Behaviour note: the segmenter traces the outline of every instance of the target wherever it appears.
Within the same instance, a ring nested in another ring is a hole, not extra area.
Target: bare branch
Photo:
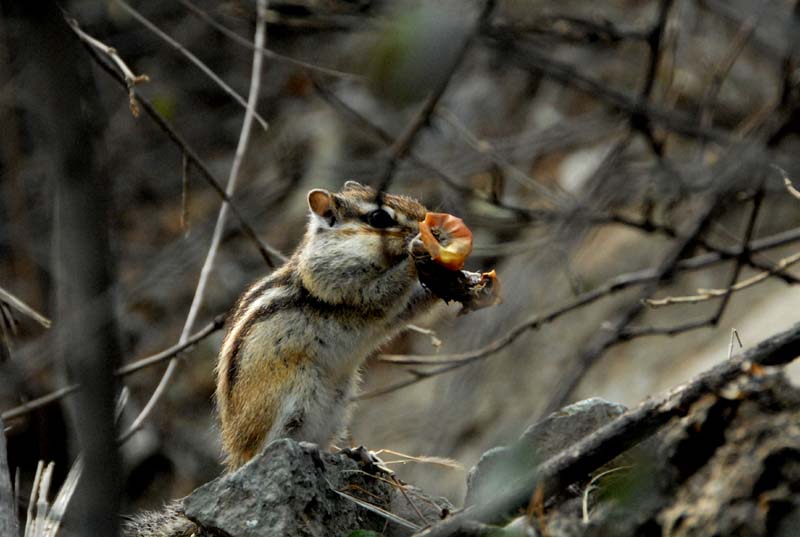
[[[160,352],[125,365],[119,368],[115,371],[115,376],[124,377],[143,369],[163,362],[173,358],[224,327],[225,319],[225,314],[220,314],[204,327],[182,341]]]
[[[298,67],[306,71],[317,73],[337,78],[358,81],[362,81],[364,77],[358,74],[341,71],[316,65],[281,54],[265,47],[261,47],[261,51],[265,57],[291,65]],[[214,19],[205,11],[200,8],[189,0],[178,0],[181,4],[216,30],[234,42],[252,51],[255,49],[255,44]]]
[[[217,194],[223,200],[228,204],[239,222],[242,231],[256,247],[268,266],[272,268],[284,262],[287,258],[276,249],[260,239],[254,229],[211,171],[189,144],[155,108],[150,101],[141,95],[136,94],[136,99],[147,114],[166,135],[176,144],[191,163],[200,171],[201,175]],[[99,66],[123,87],[126,87],[124,78],[105,62],[96,52],[93,48],[87,46],[86,50],[95,62]]]
[[[171,359],[189,349],[207,337],[223,328],[226,316],[222,313],[200,330],[196,332],[183,343],[179,343],[157,353],[118,368],[113,374],[117,377],[122,378],[141,370],[164,362]],[[8,420],[22,416],[44,406],[60,400],[76,392],[81,389],[80,384],[71,384],[45,395],[27,402],[17,407],[4,411],[0,416],[3,420]]]
[[[475,35],[489,19],[495,7],[495,0],[485,0],[482,11],[469,34],[465,36],[460,48],[437,85],[433,90],[417,113],[401,134],[394,142],[389,150],[390,156],[376,190],[379,194],[386,191],[390,185],[399,161],[407,156],[414,144],[419,133],[429,124],[431,116],[466,54],[472,42]]]
[[[0,302],[4,303],[26,316],[32,319],[45,328],[50,328],[51,324],[51,320],[39,313],[31,307],[15,296],[1,287],[0,288]]]
[[[754,34],[757,27],[765,12],[770,0],[761,0],[759,6],[741,23],[737,32],[733,39],[727,54],[716,66],[709,76],[709,81],[700,105],[701,124],[706,128],[712,125],[711,107],[718,95],[724,82],[733,66]]]
[[[774,164],[770,165],[775,169],[782,175],[784,186],[789,193],[791,195],[795,198],[800,200],[800,190],[797,189],[789,178],[787,172],[782,168]]]
[[[765,262],[757,260],[752,256],[755,252],[751,250],[745,252],[739,249],[723,246],[718,246],[699,236],[697,243],[702,248],[711,252],[715,252],[720,254],[727,259],[740,259],[744,254],[744,262],[753,268],[765,271],[773,270],[774,266],[773,262]],[[613,213],[608,216],[610,222],[627,226],[648,233],[658,232],[672,238],[678,238],[678,232],[673,228],[667,225],[654,222],[648,218],[642,221],[632,219],[616,213]],[[774,275],[789,284],[795,284],[800,283],[800,279],[786,272],[776,272]]]
[[[145,17],[124,0],[113,0],[118,4],[127,12],[149,30],[175,49],[197,67],[222,89],[226,93],[234,99],[238,104],[247,109],[248,105],[244,98],[232,88],[204,63],[200,59]],[[256,112],[252,113],[262,128],[265,132],[268,128],[266,120]]]
[[[736,328],[732,328],[727,357],[729,359],[733,358],[734,345],[734,341],[738,342],[739,349],[743,349],[743,345]]]
[[[399,525],[416,531],[420,529],[420,526],[398,516],[378,506],[365,501],[337,489],[333,485],[328,483],[330,490],[337,494],[367,510],[395,523]]]
[[[40,397],[27,402],[19,406],[3,412],[0,416],[4,420],[8,420],[16,418],[26,414],[53,402],[57,401],[67,396],[76,392],[80,389],[80,385],[76,384],[72,384]]]
[[[753,201],[753,205],[747,225],[741,243],[742,252],[736,259],[735,267],[731,274],[727,289],[722,296],[722,299],[716,312],[712,319],[712,324],[717,325],[722,317],[730,299],[732,288],[739,277],[746,261],[749,257],[749,253],[747,247],[751,240],[754,232],[759,213],[763,204],[764,195],[764,191],[762,187],[763,181],[761,181]]]
[[[492,24],[493,31],[502,32],[508,34],[523,34],[528,33],[561,39],[578,44],[582,44],[599,42],[613,45],[625,40],[638,41],[646,41],[650,33],[644,30],[620,28],[607,19],[603,18],[583,18],[567,15],[550,15],[539,18],[530,24],[508,23],[510,24]]]
[[[730,133],[716,128],[701,128],[694,119],[687,114],[642,101],[623,92],[609,87],[603,83],[578,71],[571,65],[551,58],[533,47],[524,47],[509,36],[494,32],[489,32],[489,36],[496,47],[521,67],[544,75],[560,84],[585,92],[607,104],[610,108],[631,116],[643,117],[650,121],[674,132],[685,136],[723,144],[730,140]]]
[[[266,20],[267,0],[257,0],[257,20],[251,79],[246,112],[228,180],[226,194],[231,197],[235,190],[244,156],[249,143],[252,124],[259,95],[263,57],[262,51],[266,37]],[[184,344],[189,338],[203,301],[206,288],[222,238],[230,205],[223,201],[214,230],[210,246],[202,268],[189,312],[178,344]],[[178,358],[172,358],[157,386],[146,405],[125,433],[120,436],[119,441],[124,442],[138,430],[151,412],[165,391],[178,366]]]
[[[650,299],[646,300],[647,305],[656,308],[676,304],[694,304],[705,301],[730,295],[731,293],[745,289],[765,280],[776,273],[786,269],[799,262],[800,262],[800,252],[794,254],[781,259],[776,265],[773,270],[762,272],[726,288],[718,289],[698,289],[696,295],[668,297],[660,299]]]
[[[124,77],[129,93],[129,105],[131,113],[136,119],[140,116],[140,110],[136,101],[134,88],[139,84],[150,80],[147,74],[135,75],[113,47],[106,45],[97,39],[84,32],[80,27],[76,19],[65,15],[65,19],[76,34],[80,39],[108,56],[120,70]]]
[[[621,466],[619,467],[615,467],[600,473],[592,478],[584,490],[582,497],[582,520],[584,524],[588,524],[590,520],[589,514],[590,515],[588,503],[589,501],[589,496],[592,490],[596,488],[594,484],[596,482],[600,479],[612,473],[627,470],[633,468],[633,466]]]
[[[186,236],[189,232],[189,162],[185,152],[181,154],[181,207],[180,226]]]
[[[448,109],[440,106],[436,114],[450,124],[475,151],[488,156],[495,164],[511,171],[510,176],[520,184],[529,188],[556,205],[560,205],[565,199],[569,199],[569,195],[561,189],[557,190],[549,188],[526,173],[500,154],[490,142],[475,135]]]

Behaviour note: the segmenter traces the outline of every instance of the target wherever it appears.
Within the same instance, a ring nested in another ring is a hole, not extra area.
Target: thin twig
[[[204,327],[196,332],[183,343],[177,344],[157,353],[118,368],[114,373],[115,377],[122,378],[138,371],[164,362],[184,352],[212,334],[220,330],[224,326],[225,314],[218,316]],[[4,411],[0,416],[4,421],[22,416],[74,393],[81,389],[80,384],[72,384],[31,400],[19,406]]]
[[[501,155],[489,141],[481,139],[468,129],[458,117],[447,108],[440,106],[436,114],[443,119],[459,133],[464,141],[477,152],[487,156],[497,165],[510,171],[510,176],[520,184],[528,187],[557,206],[561,204],[569,198],[568,194],[562,190],[551,189],[535,179]]]
[[[313,72],[337,78],[358,81],[365,80],[362,75],[337,70],[313,64],[287,56],[262,46],[261,50],[265,57]],[[256,44],[241,36],[231,29],[218,22],[207,13],[189,0],[178,0],[181,4],[212,27],[214,29],[234,42],[252,51],[256,48]]]
[[[429,124],[431,116],[440,100],[444,94],[453,76],[462,62],[477,32],[490,18],[495,7],[495,0],[485,0],[482,11],[474,24],[474,28],[465,36],[462,44],[449,66],[445,69],[440,81],[427,98],[425,102],[390,148],[390,157],[379,182],[377,190],[379,194],[388,190],[399,162],[407,156],[423,128]]]
[[[141,114],[135,96],[135,86],[141,83],[149,82],[149,78],[147,74],[138,75],[134,74],[132,70],[119,55],[115,48],[108,46],[97,39],[86,33],[81,29],[76,19],[65,15],[65,19],[69,25],[80,39],[108,56],[122,72],[128,89],[129,97],[129,107],[132,115],[136,118]]]
[[[337,489],[329,482],[328,483],[330,490],[365,509],[397,524],[415,531],[419,530],[420,526],[398,516],[378,506],[365,501]]]
[[[50,328],[51,324],[51,320],[41,314],[14,295],[0,287],[0,302],[4,303],[26,316],[32,319],[45,328]]]
[[[443,343],[441,339],[438,338],[436,331],[418,326],[414,324],[409,324],[405,327],[410,331],[429,336],[431,345],[437,349],[439,349]]]
[[[389,479],[395,483],[397,488],[403,496],[406,501],[413,509],[420,520],[424,526],[429,526],[430,523],[418,507],[415,502],[411,499],[406,490],[406,488],[394,475],[390,475]]]
[[[34,509],[41,480],[42,474],[44,470],[44,462],[40,459],[37,465],[27,509],[26,525],[24,533],[25,537],[32,537],[35,524]]]
[[[217,316],[205,326],[190,336],[180,339],[184,340],[160,352],[125,365],[119,368],[115,371],[115,375],[119,377],[124,377],[145,368],[161,363],[174,357],[197,344],[200,341],[223,328],[225,323],[225,313]]]
[[[732,328],[727,357],[729,360],[733,357],[734,345],[734,341],[738,342],[739,348],[742,349],[743,345],[736,328]]]
[[[249,143],[252,124],[259,95],[263,57],[262,49],[265,41],[267,0],[257,0],[257,20],[251,79],[246,111],[239,139],[230,172],[225,194],[232,196],[235,190],[242,162]],[[224,201],[220,209],[207,255],[203,265],[189,312],[178,344],[184,344],[189,338],[203,301],[206,288],[222,238],[229,209],[229,205]],[[178,358],[172,358],[168,364],[167,368],[147,403],[128,429],[119,438],[120,443],[124,442],[136,432],[147,418],[165,391],[178,366]]]
[[[149,100],[140,94],[136,94],[136,98],[146,113],[156,124],[179,148],[221,199],[230,205],[232,211],[236,217],[244,234],[256,247],[268,266],[273,269],[279,264],[285,262],[287,258],[276,249],[260,239],[252,226],[247,220],[242,212],[227,193],[210,169],[183,137],[155,108]],[[86,45],[86,49],[96,64],[114,79],[125,89],[126,85],[123,77],[103,60],[92,47]]]
[[[670,10],[673,4],[673,0],[660,0],[657,18],[648,35],[646,42],[648,46],[649,58],[644,84],[639,94],[639,102],[648,103],[652,98],[660,62],[663,37],[665,33]],[[645,117],[638,114],[631,114],[629,124],[633,130],[639,131],[645,138],[663,166],[663,142],[657,140],[650,123]]]
[[[714,321],[714,315],[704,319],[690,321],[672,326],[662,327],[655,326],[633,327],[626,327],[620,331],[617,339],[609,344],[609,348],[638,338],[652,336],[666,336],[671,337],[688,332],[712,326]]]
[[[712,325],[716,326],[720,321],[731,298],[732,288],[738,279],[747,260],[750,256],[747,246],[751,241],[763,202],[765,193],[760,184],[753,200],[753,204],[746,228],[741,241],[741,254],[736,258],[736,262],[727,286],[727,289],[722,296],[722,299],[712,319]]]
[[[185,235],[189,235],[189,161],[185,152],[181,153],[181,210],[180,225]]]
[[[3,421],[8,420],[24,415],[53,402],[57,401],[79,390],[80,386],[76,384],[72,384],[35,399],[27,402],[21,405],[3,412],[2,417]]]
[[[672,296],[659,299],[650,299],[646,300],[647,305],[656,308],[676,304],[694,304],[717,298],[728,296],[732,293],[738,291],[751,287],[773,275],[778,271],[784,270],[800,262],[800,252],[799,252],[782,259],[777,263],[774,270],[762,272],[751,277],[740,281],[731,286],[719,289],[698,289],[696,295],[680,296]]]
[[[741,23],[737,32],[733,39],[726,55],[716,66],[709,76],[707,87],[700,104],[701,123],[705,128],[712,125],[711,108],[717,97],[727,76],[747,44],[753,36],[770,0],[761,0],[759,6]]]
[[[791,195],[795,198],[800,200],[800,191],[793,184],[789,177],[787,172],[782,168],[774,164],[770,165],[779,172],[782,176],[784,186],[790,195]]]
[[[615,472],[632,468],[632,466],[622,466],[613,468],[600,473],[592,478],[584,490],[582,502],[582,513],[583,515],[582,520],[584,524],[589,524],[589,514],[588,501],[590,492],[596,488],[594,484],[596,482],[603,477]]]
[[[693,117],[688,114],[649,103],[608,86],[604,83],[580,72],[572,65],[556,60],[533,47],[522,47],[520,43],[508,36],[493,31],[488,33],[493,43],[506,57],[515,61],[521,68],[541,74],[560,84],[586,93],[606,104],[614,110],[633,116],[643,117],[650,121],[676,133],[689,137],[724,144],[731,138],[729,132],[716,128],[702,128]]]
[[[610,222],[619,224],[648,233],[656,232],[661,233],[670,238],[676,238],[679,236],[677,230],[668,225],[654,222],[650,219],[638,220],[626,217],[617,213],[609,214]],[[735,259],[742,256],[742,250],[724,246],[718,246],[711,243],[705,239],[699,236],[697,245],[710,252],[715,252],[721,254],[727,259]],[[745,261],[750,267],[764,271],[772,270],[775,264],[771,262],[763,262],[753,258],[751,254],[756,253],[751,250],[745,256]],[[800,279],[786,272],[779,272],[774,275],[789,284],[795,284],[800,283]],[[599,224],[601,219],[597,219]]]
[[[124,0],[113,0],[118,4],[129,14],[143,25],[149,30],[175,49],[203,72],[226,93],[230,96],[240,105],[247,110],[248,105],[244,98],[223,80],[218,75],[196,56],[153,23],[130,5]],[[264,131],[268,130],[268,124],[266,120],[256,112],[252,113]]]
[[[391,455],[397,456],[402,458],[402,460],[394,461],[384,461],[383,464],[404,464],[410,462],[424,464],[429,464],[439,466],[450,469],[458,469],[463,468],[463,465],[453,459],[435,456],[415,456],[409,455],[396,451],[387,448],[383,448],[375,452],[376,456],[382,453],[387,453]]]
[[[512,23],[492,24],[492,31],[510,34],[520,34],[529,33],[562,39],[579,45],[592,44],[597,42],[606,43],[613,45],[625,40],[638,41],[648,40],[649,32],[636,29],[625,29],[617,26],[607,19],[600,19],[594,20],[566,15],[549,15],[539,18],[530,24]]]

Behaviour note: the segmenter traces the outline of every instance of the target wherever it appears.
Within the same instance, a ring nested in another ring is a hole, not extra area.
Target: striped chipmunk
[[[315,443],[325,450],[343,439],[360,378],[359,370],[369,355],[419,315],[435,304],[441,298],[420,283],[417,267],[421,250],[420,223],[430,214],[422,204],[406,196],[387,194],[377,195],[374,189],[349,180],[338,193],[315,188],[308,193],[309,219],[304,238],[290,259],[279,269],[255,283],[241,295],[232,313],[216,366],[216,398],[220,422],[221,440],[228,472],[242,466],[272,440],[286,438]],[[139,517],[129,528],[129,535],[149,536],[190,535],[186,520],[174,511],[168,529],[153,513]]]

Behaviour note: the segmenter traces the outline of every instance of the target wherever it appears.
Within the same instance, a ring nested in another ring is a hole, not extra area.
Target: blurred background
[[[785,177],[800,185],[799,2],[786,0],[457,1],[289,0],[269,2],[266,14],[266,48],[256,109],[269,128],[256,119],[232,200],[259,238],[288,256],[302,236],[309,188],[337,189],[349,179],[418,197],[430,208],[460,215],[475,234],[475,249],[466,268],[497,271],[504,285],[503,304],[460,317],[457,306],[442,306],[418,323],[436,336],[406,331],[382,353],[440,355],[477,350],[511,333],[512,343],[467,365],[356,403],[351,437],[369,448],[456,459],[461,470],[412,463],[396,468],[401,479],[461,503],[467,471],[485,449],[510,442],[545,412],[580,398],[598,396],[629,405],[681,382],[727,356],[734,327],[746,348],[798,321],[800,271],[780,264],[799,249],[800,201],[785,185]],[[16,2],[3,0],[0,32],[0,287],[46,317],[55,317],[54,239],[57,208],[53,192],[59,171],[43,138],[62,111],[90,111],[94,136],[81,142],[92,149],[109,219],[95,222],[109,234],[110,298],[122,365],[156,353],[179,341],[222,202],[190,155],[194,154],[223,185],[232,167],[251,81],[257,5],[249,1],[172,0],[167,2],[75,1],[63,4],[67,37],[80,45],[62,67],[88,73],[76,99],[54,108],[38,97],[46,67],[36,59],[37,29]],[[215,359],[223,333],[218,329],[182,355],[175,375],[142,428],[121,446],[123,513],[153,507],[189,492],[222,472],[213,401]],[[8,411],[68,385],[49,331],[4,302],[0,395],[12,474],[19,468],[21,496],[27,496],[38,460],[55,461],[55,482],[62,481],[71,463],[71,421],[62,397],[23,413]],[[235,216],[230,216],[193,331],[226,312],[250,282],[271,270]],[[399,365],[376,356],[366,365],[363,390],[367,396],[431,370],[431,366]],[[165,370],[164,361],[120,379],[131,392],[119,423],[127,428],[144,406]],[[657,308],[645,305],[644,299],[696,295],[699,289],[721,289],[765,272],[764,281],[740,290]],[[68,311],[71,323],[92,317],[93,301]],[[152,118],[168,122],[186,144],[181,148]],[[230,87],[226,90],[186,55],[187,50]],[[120,62],[140,79],[119,82],[105,70],[124,74]],[[129,91],[151,103],[133,114]],[[60,249],[80,253],[83,243],[73,235]],[[48,93],[63,91],[57,77],[44,84]]]

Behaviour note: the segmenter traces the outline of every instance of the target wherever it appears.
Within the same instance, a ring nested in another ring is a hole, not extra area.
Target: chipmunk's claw
[[[362,445],[352,448],[344,448],[339,450],[339,454],[344,455],[364,466],[365,470],[370,473],[382,473],[393,476],[394,472],[386,466],[383,461],[379,458],[375,452],[368,450]]]

